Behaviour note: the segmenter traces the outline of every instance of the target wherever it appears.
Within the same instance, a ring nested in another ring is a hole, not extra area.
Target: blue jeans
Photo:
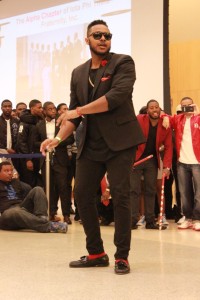
[[[200,220],[200,165],[198,164],[187,164],[178,162],[177,167],[178,175],[179,191],[180,189],[181,199],[182,211],[186,218],[196,220]]]
[[[27,195],[21,204],[12,206],[3,212],[1,217],[0,224],[1,229],[8,230],[12,230],[29,229],[44,233],[49,232],[50,223],[47,219],[42,217],[47,217],[47,209],[48,205],[46,196],[43,189],[38,186],[32,189]]]

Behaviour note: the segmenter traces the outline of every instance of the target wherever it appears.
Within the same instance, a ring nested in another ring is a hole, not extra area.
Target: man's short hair
[[[105,21],[98,19],[99,20],[95,20],[90,23],[89,24],[87,28],[87,36],[89,32],[89,31],[91,28],[92,27],[96,25],[106,25],[104,26],[108,27],[107,23]]]
[[[43,109],[46,110],[48,108],[46,107],[53,104],[54,106],[54,103],[50,101],[46,101],[43,105]]]
[[[8,99],[6,99],[2,101],[1,106],[2,107],[4,103],[9,102],[10,102],[12,106],[12,102]]]
[[[193,104],[193,102],[192,98],[188,97],[183,97],[180,102],[181,103],[183,101],[188,99],[192,101]]]
[[[30,109],[40,103],[42,102],[36,99],[34,99],[29,102],[29,107]]]
[[[20,102],[16,104],[16,109],[17,109],[19,105],[26,105],[27,107],[27,104],[23,102]]]
[[[65,103],[60,103],[59,105],[58,103],[57,109],[56,107],[57,111],[59,111],[62,106],[67,104]]]
[[[12,164],[8,161],[2,161],[4,162],[0,162],[0,173],[1,171],[3,166],[6,165],[11,165],[12,167]]]
[[[153,102],[156,102],[159,106],[159,102],[157,100],[153,99],[152,99],[148,101],[146,105],[147,109],[148,108],[149,104]]]

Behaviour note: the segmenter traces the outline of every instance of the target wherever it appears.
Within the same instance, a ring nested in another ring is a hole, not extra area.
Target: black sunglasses
[[[106,40],[111,40],[112,36],[112,34],[111,33],[101,32],[93,32],[95,33],[91,33],[89,36],[89,37],[92,36],[94,36],[92,37],[96,40],[100,40],[102,38],[102,34]]]

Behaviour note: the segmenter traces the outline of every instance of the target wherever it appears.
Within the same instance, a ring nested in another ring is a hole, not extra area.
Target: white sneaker
[[[193,230],[198,231],[200,231],[200,221],[196,221],[193,225]]]
[[[169,223],[166,218],[166,217],[165,213],[162,218],[162,224],[165,225],[169,225]]]
[[[185,220],[182,224],[178,225],[178,229],[192,229],[193,228],[193,224],[191,219],[185,219]]]
[[[145,215],[141,216],[140,220],[138,221],[136,225],[138,226],[142,226],[146,223],[145,220],[145,216],[143,216]]]
[[[183,216],[178,220],[177,224],[180,225],[187,219],[185,218],[187,217]]]

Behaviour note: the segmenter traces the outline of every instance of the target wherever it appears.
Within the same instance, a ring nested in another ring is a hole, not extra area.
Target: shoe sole
[[[178,227],[179,231],[180,230],[193,229],[193,227],[181,228]]]
[[[91,265],[83,265],[85,264],[76,266],[74,265],[70,265],[69,263],[69,267],[72,268],[83,268],[98,267],[108,267],[109,265],[109,263],[105,264],[101,264]]]
[[[115,271],[116,276],[117,275],[125,275],[130,273],[130,270],[129,270],[125,272],[121,272]]]

